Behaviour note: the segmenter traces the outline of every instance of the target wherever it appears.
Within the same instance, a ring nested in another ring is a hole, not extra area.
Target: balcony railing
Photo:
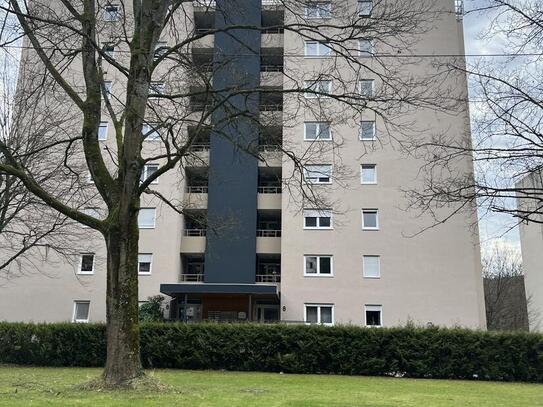
[[[188,149],[192,152],[202,152],[209,151],[210,149],[210,144],[194,144]]]
[[[263,27],[261,31],[261,33],[266,33],[273,34],[280,33],[284,33],[284,28],[280,27]]]
[[[181,282],[203,282],[204,280],[204,275],[203,273],[195,274],[188,274],[182,273],[180,278]]]
[[[207,103],[203,103],[193,102],[189,105],[190,110],[194,112],[197,111],[206,111],[210,109],[211,107],[211,105]]]
[[[283,104],[261,104],[260,107],[260,111],[282,111],[283,109]]]
[[[282,187],[280,186],[259,186],[258,189],[258,193],[267,194],[281,194],[282,192]]]
[[[256,274],[256,282],[259,283],[280,283],[281,279],[281,275],[279,274]]]
[[[277,152],[281,151],[281,146],[277,144],[260,144],[259,147],[259,152]]]
[[[283,65],[261,65],[260,71],[263,72],[283,72]]]
[[[257,237],[281,237],[281,230],[274,230],[262,229],[258,229],[257,232]]]
[[[208,186],[187,186],[186,191],[187,193],[206,194],[208,193]]]
[[[206,235],[206,229],[185,229],[183,235],[189,237],[205,237]]]

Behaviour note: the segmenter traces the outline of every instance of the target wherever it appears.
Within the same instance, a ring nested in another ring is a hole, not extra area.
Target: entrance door
[[[261,323],[268,322],[275,322],[279,320],[279,306],[272,304],[256,304],[256,321]]]

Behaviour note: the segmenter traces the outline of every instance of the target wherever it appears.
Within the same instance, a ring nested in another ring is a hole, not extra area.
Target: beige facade
[[[331,206],[315,208],[315,203],[305,205],[296,190],[284,187],[295,170],[291,162],[270,145],[260,145],[265,160],[259,164],[260,179],[257,198],[259,221],[256,240],[257,263],[255,269],[255,285],[278,286],[276,298],[224,294],[214,302],[204,296],[195,296],[189,307],[187,294],[182,305],[183,295],[168,297],[165,303],[166,314],[177,320],[182,306],[185,315],[211,319],[210,311],[237,312],[238,318],[253,320],[313,321],[337,324],[395,326],[413,322],[420,325],[462,326],[485,329],[485,317],[478,236],[472,227],[476,222],[475,211],[464,211],[447,222],[419,233],[434,222],[429,215],[408,211],[404,190],[419,187],[422,161],[402,154],[389,140],[396,134],[387,134],[384,121],[367,112],[361,116],[343,111],[334,118],[339,108],[332,102],[311,106],[312,100],[304,100],[301,105],[286,96],[281,111],[269,109],[261,115],[281,130],[283,145],[297,152],[315,151],[308,165],[331,165],[331,182],[312,186]],[[87,246],[81,253],[96,253],[93,274],[79,274],[80,259],[75,255],[71,263],[51,255],[38,268],[42,273],[25,273],[0,285],[0,320],[25,321],[74,321],[74,304],[79,301],[90,301],[88,321],[105,320],[105,277],[104,248],[99,236],[89,230],[90,250]],[[152,255],[151,273],[140,275],[140,302],[160,292],[161,284],[182,284],[206,285],[200,265],[206,250],[205,230],[153,198],[143,198],[142,207],[155,209],[156,217],[154,224],[140,230],[140,254]],[[305,81],[331,63],[331,58],[304,58],[304,40],[297,34],[288,31],[262,34],[262,49],[281,50],[285,58],[279,58],[288,77],[272,68],[261,74],[261,85],[289,87],[294,77]],[[204,141],[196,150],[192,161],[186,161],[184,172],[174,171],[162,177],[154,187],[164,195],[183,202],[197,215],[206,212],[208,197],[202,169],[209,164],[209,142]],[[455,17],[453,0],[440,0],[435,6],[446,11],[439,24],[423,36],[411,52],[422,54],[463,54],[462,22]],[[409,119],[433,131],[446,130],[460,138],[469,138],[469,112],[464,104],[459,114],[453,116],[422,109],[411,112]],[[306,141],[307,123],[320,121],[329,107],[331,141]],[[375,121],[375,140],[360,140],[360,120]],[[207,36],[193,46],[199,49],[213,48],[213,36]],[[282,9],[263,1],[265,12],[273,13]],[[376,93],[382,84],[367,69],[364,79],[375,79]],[[462,77],[459,86],[461,95],[467,95],[466,77]],[[114,91],[122,88],[122,78],[112,78]],[[283,174],[283,185],[264,180]],[[111,127],[104,143],[115,147]],[[149,141],[144,143],[144,150],[163,148]],[[418,69],[425,72],[431,69],[430,62],[421,62]],[[203,8],[188,6],[188,13],[204,13]],[[330,218],[318,221],[325,227],[313,227],[312,218]],[[378,71],[380,67],[369,59],[368,67]],[[230,297],[231,304],[248,304],[246,309],[242,306],[225,306]],[[471,161],[459,164],[472,172]],[[348,68],[339,66],[339,71],[349,75]],[[345,79],[356,85],[360,78]],[[349,5],[356,14],[357,1]],[[362,166],[369,171],[362,180]],[[382,47],[376,38],[376,53]]]

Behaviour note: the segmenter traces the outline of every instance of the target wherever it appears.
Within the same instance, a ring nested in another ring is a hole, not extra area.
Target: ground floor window
[[[334,306],[330,304],[305,304],[305,309],[304,322],[312,324],[318,324],[333,325],[334,321]]]
[[[382,327],[382,305],[365,305],[365,326]]]
[[[74,305],[73,322],[80,323],[85,323],[89,322],[90,301],[74,301]]]

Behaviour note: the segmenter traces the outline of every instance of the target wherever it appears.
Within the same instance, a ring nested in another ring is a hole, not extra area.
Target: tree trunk
[[[107,357],[103,377],[106,387],[121,387],[129,385],[132,380],[143,375],[143,370],[141,365],[138,314],[138,277],[137,273],[138,261],[138,245],[139,233],[136,213],[128,216],[127,221],[119,220],[116,225],[111,226],[105,237],[107,248],[107,286],[106,309],[107,326],[106,330],[107,340]]]

